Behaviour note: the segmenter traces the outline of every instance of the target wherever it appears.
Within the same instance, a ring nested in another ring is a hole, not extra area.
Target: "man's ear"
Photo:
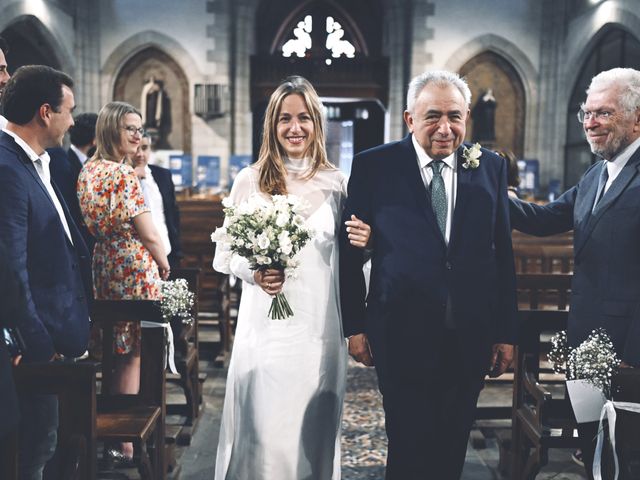
[[[50,104],[46,103],[41,105],[39,109],[37,114],[38,120],[46,125],[48,125],[49,122],[51,118],[51,114],[53,113],[53,110]]]
[[[405,110],[404,113],[404,120],[410,133],[413,133],[414,127],[412,114],[407,110]]]

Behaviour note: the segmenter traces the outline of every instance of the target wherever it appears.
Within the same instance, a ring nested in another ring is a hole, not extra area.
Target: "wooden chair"
[[[514,254],[517,273],[571,273],[573,270],[573,258],[574,254],[572,245],[562,245],[539,243],[537,244],[531,243],[525,244],[514,244]]]
[[[184,392],[186,404],[182,405],[167,405],[167,411],[171,414],[175,413],[185,415],[186,419],[185,425],[194,427],[199,415],[199,407],[202,402],[202,391],[199,379],[199,355],[198,332],[198,315],[199,309],[198,300],[201,294],[200,287],[200,276],[201,270],[197,268],[179,268],[172,271],[171,280],[181,278],[186,280],[190,290],[195,294],[194,305],[191,312],[193,320],[192,324],[184,324],[180,322],[172,322],[175,347],[175,359],[176,367],[180,376],[180,384]],[[187,445],[190,441],[191,431],[187,440]]]
[[[572,274],[562,273],[529,273],[529,274],[517,274],[517,285],[519,308],[530,309],[555,309],[564,310],[568,309],[571,289]]]
[[[97,364],[90,362],[57,362],[53,363],[43,363],[23,364],[13,369],[14,381],[19,392],[34,394],[56,394],[59,400],[59,416],[58,443],[53,463],[57,468],[57,476],[66,480],[92,480],[96,478],[97,469],[96,464],[96,386]],[[18,442],[19,430],[3,445],[8,450],[3,453],[7,470],[0,472],[0,478],[8,480],[17,480]]]
[[[162,318],[157,303],[152,301],[123,300],[119,301],[102,300],[92,302],[91,319],[98,324],[103,331],[102,392],[98,398],[97,439],[107,443],[130,442],[134,444],[134,459],[143,480],[164,480],[166,476],[165,449],[164,445],[166,405],[165,388],[165,333],[163,328],[142,328],[141,343],[141,374],[139,395],[111,395],[106,390],[111,381],[114,361],[112,349],[114,323],[122,321],[136,322],[149,321],[161,322]]]
[[[515,480],[525,480],[534,479],[541,467],[548,463],[548,448],[579,448],[578,437],[574,435],[575,423],[570,404],[567,399],[564,385],[552,385],[543,385],[540,381],[540,359],[541,347],[540,334],[545,331],[558,331],[566,329],[568,314],[567,310],[525,310],[520,312],[521,326],[521,333],[515,356],[511,445],[511,478]]]
[[[182,266],[201,269],[201,294],[199,300],[199,308],[201,320],[209,322],[216,322],[220,330],[221,342],[219,346],[227,356],[230,351],[231,341],[233,333],[233,326],[229,313],[229,287],[228,276],[213,270],[212,263],[216,245],[211,242],[210,235],[217,227],[222,226],[224,219],[224,214],[220,196],[206,199],[184,199],[179,201],[181,216],[181,238],[184,255]]]

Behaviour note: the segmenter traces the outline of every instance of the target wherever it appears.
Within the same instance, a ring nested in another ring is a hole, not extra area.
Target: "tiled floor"
[[[384,478],[384,460],[386,453],[386,438],[384,432],[384,419],[374,371],[357,365],[351,361],[348,376],[348,388],[344,409],[342,451],[344,480],[380,480]],[[206,404],[203,415],[191,446],[180,450],[181,480],[211,480],[213,476],[213,469],[224,391],[224,369],[213,367],[211,363],[202,363],[203,368],[209,374],[204,386],[204,392]],[[464,480],[495,480],[501,478],[497,470],[498,458],[498,448],[496,439],[491,436],[491,429],[482,429],[486,432],[486,448],[478,450],[469,445],[463,477]],[[578,466],[572,463],[569,451],[551,451],[550,461],[537,478],[542,479],[567,480],[580,480],[585,478]],[[505,402],[504,391],[495,392],[488,390],[483,393],[482,401],[493,402]]]

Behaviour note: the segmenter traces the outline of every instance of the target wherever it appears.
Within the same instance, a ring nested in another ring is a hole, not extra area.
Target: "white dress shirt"
[[[441,161],[445,162],[441,172],[445,187],[447,198],[447,214],[445,234],[445,240],[448,245],[449,242],[452,223],[452,218],[455,206],[457,187],[457,169],[456,154],[455,152]],[[428,191],[433,177],[433,170],[430,165],[433,160],[427,154],[417,141],[414,134],[412,140],[417,156],[420,171],[425,187]]]
[[[50,160],[49,154],[45,151],[40,155],[36,154],[33,149],[14,132],[4,129],[3,131],[12,136],[16,142],[25,152],[34,164],[35,168],[51,199],[57,211],[64,229],[71,243],[73,244],[72,238],[70,232],[69,226],[65,217],[63,208],[55,192],[51,183],[50,170],[49,168]]]
[[[152,216],[152,220],[161,238],[167,256],[171,251],[171,246],[168,233],[164,211],[164,207],[162,197],[159,188],[152,175],[151,170],[148,165],[145,168],[145,177],[141,179],[142,190],[146,205],[150,208]]]
[[[85,153],[78,149],[75,145],[71,144],[70,148],[77,156],[82,165],[84,165],[88,157]]]
[[[8,122],[6,118],[4,116],[0,115],[0,130],[3,130],[6,126]]]
[[[620,173],[631,157],[640,146],[640,138],[638,138],[613,159],[606,162],[608,177],[602,196],[607,191],[615,179]]]

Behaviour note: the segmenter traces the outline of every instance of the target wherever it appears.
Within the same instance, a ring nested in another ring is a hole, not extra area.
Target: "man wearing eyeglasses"
[[[3,90],[2,105],[8,124],[0,134],[0,237],[5,243],[9,268],[13,269],[27,301],[26,314],[16,323],[22,338],[22,363],[54,361],[60,356],[79,357],[87,348],[89,333],[89,320],[87,298],[91,288],[87,249],[55,184],[51,182],[47,149],[61,145],[64,134],[73,123],[74,98],[72,78],[47,66],[32,65],[19,68]],[[57,396],[21,392],[19,396],[20,411],[19,479],[41,480],[44,467],[55,451],[58,416]]]
[[[640,71],[628,68],[616,68],[596,75],[587,90],[587,98],[578,115],[592,152],[602,159],[590,167],[578,183],[553,202],[543,206],[510,199],[511,221],[513,228],[532,235],[543,236],[574,230],[574,269],[570,310],[568,322],[568,341],[570,347],[577,347],[597,328],[605,328],[624,367],[640,367],[640,94]],[[597,424],[580,424],[580,435],[583,440],[583,454],[587,471],[590,478]]]

